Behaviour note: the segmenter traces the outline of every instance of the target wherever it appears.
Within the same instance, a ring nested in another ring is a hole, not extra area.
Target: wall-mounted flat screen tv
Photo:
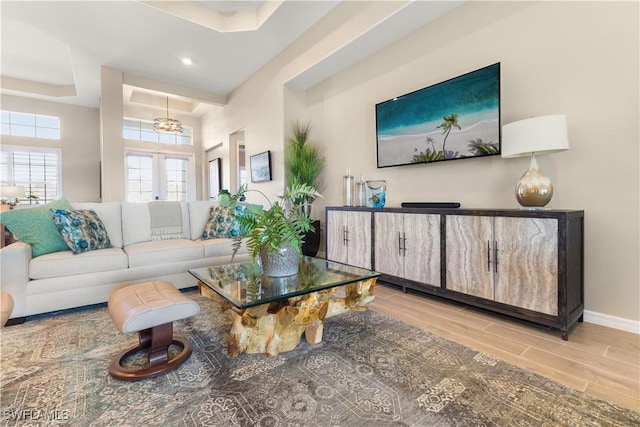
[[[500,62],[480,69],[416,91],[376,104],[377,167],[380,168],[421,163],[429,163],[468,158],[496,155],[500,154]]]

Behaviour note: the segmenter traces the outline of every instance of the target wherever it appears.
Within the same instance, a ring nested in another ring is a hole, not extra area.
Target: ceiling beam
[[[9,91],[14,91],[54,97],[68,97],[77,95],[75,85],[58,85],[34,81],[10,77],[4,76],[0,76],[0,88]]]
[[[176,95],[214,105],[223,106],[227,104],[227,96],[202,90],[165,82],[162,82],[148,78],[126,73],[123,74],[123,84],[164,93]]]
[[[154,1],[138,0],[143,4],[174,16],[202,26],[209,29],[220,32],[229,32],[254,31],[260,28],[282,4],[284,0],[276,0],[264,1],[255,9],[239,10],[231,13],[219,12],[198,2],[192,1],[188,2],[170,1]]]

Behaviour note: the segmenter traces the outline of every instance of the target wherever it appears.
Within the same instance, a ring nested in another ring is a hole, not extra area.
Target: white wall
[[[72,201],[100,202],[100,159],[99,114],[97,109],[6,95],[0,98],[3,110],[46,115],[60,117],[61,129],[61,140],[55,140],[8,136],[2,135],[2,144],[61,148],[62,152],[62,195]]]
[[[244,128],[247,159],[253,155],[270,149],[273,181],[266,183],[249,183],[249,187],[262,191],[272,200],[282,193],[285,183],[283,163],[283,143],[292,119],[305,119],[306,112],[301,104],[306,94],[285,88],[284,84],[316,62],[331,54],[341,46],[378,22],[392,11],[402,7],[404,2],[344,2],[338,5],[310,30],[289,46],[230,95],[226,107],[203,118],[203,146],[205,150],[222,142],[223,148],[219,151],[231,156],[229,149],[230,134]],[[229,183],[229,157],[223,157],[223,187],[236,191]],[[247,196],[249,201],[264,204],[264,198],[250,192]],[[323,218],[323,207],[315,208],[312,214]]]
[[[323,174],[326,184],[325,199],[315,203],[314,209],[341,203],[341,180],[346,167],[368,179],[387,179],[389,206],[399,206],[402,201],[458,201],[468,208],[517,208],[513,187],[528,165],[528,159],[480,158],[434,164],[376,169],[374,104],[500,61],[502,72],[502,124],[536,115],[559,113],[567,114],[571,150],[538,158],[541,167],[555,183],[554,209],[585,209],[585,306],[588,311],[636,323],[640,320],[639,227],[640,180],[639,175],[639,31],[637,2],[469,2],[432,24],[308,90],[304,97],[289,93],[283,98],[282,85],[306,65],[310,66],[316,58],[309,54],[322,44],[309,39],[299,41],[253,77],[230,97],[228,106],[217,115],[207,119],[207,130],[215,141],[222,141],[235,128],[246,128],[248,155],[271,148],[277,163],[281,162],[282,143],[288,119],[299,115],[311,118],[315,136],[325,145],[328,162]],[[280,191],[283,183],[281,164],[276,166],[275,181]],[[297,104],[301,98],[306,101],[306,111],[299,111]],[[340,30],[347,32],[347,24],[357,25],[357,18],[344,24]]]
[[[100,109],[85,107],[2,94],[0,101],[3,110],[61,117],[61,140],[42,139],[2,135],[1,144],[59,148],[62,150],[62,196],[76,202],[98,202],[108,200],[100,197],[101,138]],[[103,166],[104,179],[111,192],[109,200],[116,201],[124,200],[124,149],[131,149],[158,152],[158,146],[142,142],[131,142],[122,138],[122,111],[129,117],[150,120],[161,115],[156,110],[139,107],[126,106],[117,109],[120,113],[120,118],[111,114],[111,135],[115,135],[115,145],[113,136],[105,139],[105,148],[108,161]],[[163,146],[163,152],[192,156],[195,162],[196,198],[203,199],[203,190],[201,132],[201,124],[199,118],[186,115],[171,114],[194,129],[193,146],[179,146],[169,145]]]

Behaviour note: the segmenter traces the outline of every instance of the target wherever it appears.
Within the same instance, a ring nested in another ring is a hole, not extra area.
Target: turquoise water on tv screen
[[[474,120],[478,121],[495,119],[499,107],[500,85],[500,64],[498,63],[429,87],[381,103],[376,106],[376,120],[378,137],[401,134],[406,134],[408,130],[418,125],[425,129],[435,128],[442,122],[444,116],[456,113],[467,120]]]

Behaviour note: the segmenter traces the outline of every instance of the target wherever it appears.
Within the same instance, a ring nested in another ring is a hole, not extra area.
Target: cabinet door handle
[[[399,256],[402,256],[402,239],[401,232],[398,232],[398,252]]]
[[[347,246],[348,244],[348,230],[347,226],[343,226],[343,245]]]
[[[497,241],[494,241],[494,270],[497,274],[498,270],[498,252]]]
[[[487,244],[487,271],[491,271],[491,255],[490,242],[488,239]]]
[[[406,243],[406,234],[407,233],[403,232],[403,255],[406,256],[406,252],[407,248]]]

